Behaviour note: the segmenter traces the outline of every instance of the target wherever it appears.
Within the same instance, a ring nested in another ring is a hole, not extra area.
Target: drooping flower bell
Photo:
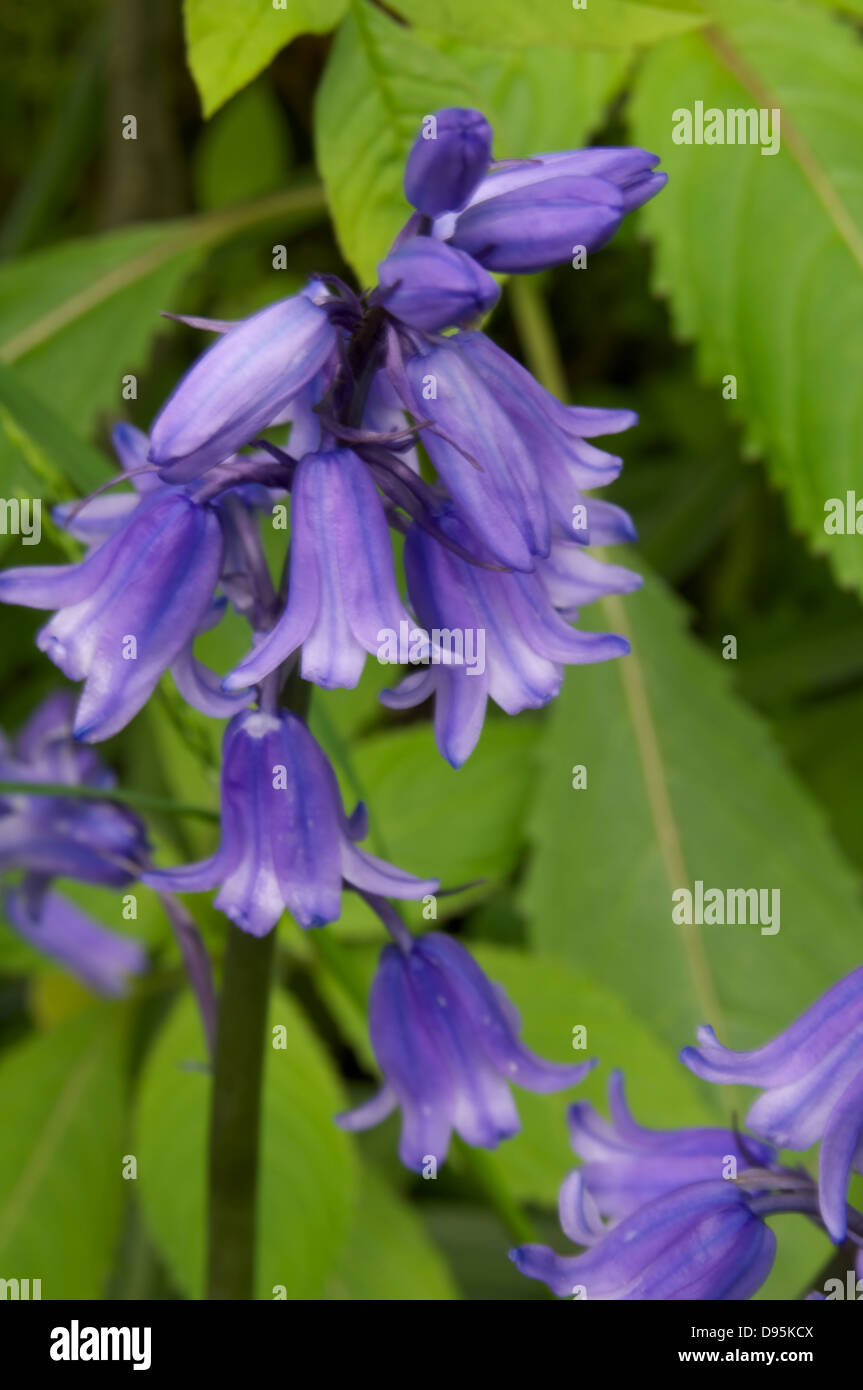
[[[27,894],[31,901],[52,877],[67,877],[115,888],[130,883],[148,848],[143,824],[129,809],[109,800],[115,777],[89,747],[72,741],[75,698],[72,691],[57,691],[45,699],[11,743],[0,735],[0,777],[6,781],[93,787],[105,790],[105,800],[58,795],[15,793],[0,797],[0,871],[19,868],[29,875]]]
[[[473,256],[481,265],[496,272],[528,273],[568,262],[579,246],[590,252],[603,246],[617,229],[624,215],[654,196],[666,183],[666,175],[652,171],[659,158],[636,147],[564,151],[512,162],[489,171],[457,214],[445,213],[434,223],[434,234]]]
[[[85,681],[75,717],[74,737],[88,741],[103,740],[123,728],[145,703],[164,671],[178,658],[206,622],[220,572],[224,538],[215,508],[197,503],[181,489],[161,488],[146,495],[120,525],[79,564],[64,566],[32,566],[0,572],[0,601],[29,607],[59,610],[37,636],[37,645],[72,681]]]
[[[390,537],[381,500],[367,468],[350,449],[307,454],[297,467],[292,487],[290,581],[285,610],[271,631],[263,636],[250,654],[224,682],[226,690],[238,690],[261,680],[301,646],[301,677],[327,688],[357,686],[367,653],[374,655],[381,649],[381,630],[398,631],[400,623],[411,621],[398,595]]]
[[[445,108],[426,118],[409,154],[405,168],[404,185],[406,198],[420,212],[429,218],[462,207],[484,175],[491,159],[492,129],[481,112],[468,108]]]
[[[104,790],[105,800],[35,793],[4,793],[0,801],[0,872],[24,871],[19,884],[3,893],[6,920],[29,944],[64,965],[99,993],[124,993],[128,975],[142,973],[147,957],[140,945],[105,929],[49,887],[53,878],[62,877],[119,889],[132,882],[146,859],[148,848],[144,826],[129,809],[109,800],[115,778],[90,747],[72,742],[72,728],[75,700],[72,691],[57,691],[48,696],[36,709],[12,742],[0,734],[0,776],[4,781],[93,787]]]
[[[626,1104],[622,1074],[617,1070],[609,1077],[608,1093],[611,1122],[606,1120],[587,1102],[575,1102],[567,1113],[572,1150],[583,1160],[582,1165],[567,1176],[560,1191],[559,1210],[561,1225],[566,1235],[577,1244],[590,1245],[607,1231],[601,1217],[618,1221],[663,1194],[699,1181],[735,1179],[739,1171],[773,1166],[775,1155],[771,1148],[750,1137],[717,1127],[694,1127],[667,1131],[646,1129],[636,1123]]]
[[[121,996],[127,992],[130,977],[144,973],[147,967],[147,954],[139,943],[109,930],[89,917],[60,893],[47,892],[36,907],[22,890],[13,890],[4,895],[5,914],[11,926],[29,945],[58,962],[97,993],[108,996]]]
[[[547,507],[553,535],[583,544],[636,538],[633,525],[625,513],[620,513],[621,531],[616,537],[600,536],[597,520],[610,505],[583,496],[583,491],[603,487],[617,479],[623,460],[586,441],[596,436],[621,432],[637,424],[637,415],[629,410],[566,406],[537,382],[530,372],[481,332],[464,332],[453,341],[505,413],[510,430],[523,441],[531,457],[537,461],[536,477]],[[592,512],[593,535],[581,510]]]
[[[218,852],[203,862],[144,874],[144,883],[187,893],[219,888],[214,904],[244,930],[259,936],[271,930],[286,907],[302,928],[318,927],[339,918],[343,883],[381,897],[419,899],[438,890],[437,879],[418,879],[362,850],[355,843],[368,833],[363,805],[349,818],[345,815],[335,775],[323,752],[299,716],[285,712],[246,711],[234,717],[224,735],[221,783],[222,838]]]
[[[489,697],[510,715],[545,705],[557,696],[562,685],[564,665],[594,663],[624,655],[630,648],[623,636],[575,630],[555,609],[540,576],[473,565],[445,547],[416,524],[408,532],[404,557],[409,596],[426,633],[458,631],[472,647],[471,660],[433,661],[408,675],[395,690],[382,692],[381,701],[392,709],[411,708],[435,696],[435,734],[438,748],[453,766],[461,766],[478,742]],[[471,537],[453,511],[438,520],[443,531],[468,546]],[[605,592],[615,590],[617,577],[611,573]]]
[[[762,1286],[773,1265],[777,1239],[755,1208],[753,1197],[731,1183],[721,1179],[694,1183],[666,1193],[634,1211],[581,1255],[561,1256],[543,1245],[526,1245],[509,1252],[520,1273],[545,1283],[557,1296],[591,1300],[660,1301],[746,1300]]]
[[[460,349],[460,334],[450,339],[426,345],[405,363],[406,403],[417,418],[432,422],[420,435],[436,470],[466,522],[494,560],[504,566],[523,571],[533,570],[536,556],[547,554],[551,543],[548,513],[539,479],[539,461],[533,457],[519,434],[512,429],[504,408]]]
[[[753,1103],[746,1124],[759,1135],[781,1148],[804,1151],[820,1140],[819,1173],[819,1201],[824,1223],[835,1243],[844,1240],[847,1228],[846,1201],[851,1170],[863,1173],[863,966],[837,983],[773,1041],[751,1051],[737,1052],[720,1044],[710,1026],[698,1029],[699,1048],[686,1047],[680,1058],[696,1075],[715,1083],[763,1087],[763,1094]]]
[[[324,306],[328,294],[317,281],[301,293],[271,305],[231,327],[195,361],[160,412],[152,426],[150,455],[166,480],[174,483],[189,480],[228,458],[283,415],[294,398],[321,371],[337,349],[337,333]]]
[[[492,276],[467,254],[429,236],[415,236],[406,241],[380,264],[378,271],[379,290],[375,297],[389,313],[407,325],[428,332],[436,332],[448,327],[467,325],[488,313],[498,300],[500,291]]]
[[[410,942],[384,947],[370,995],[370,1032],[372,1047],[386,1082],[375,1098],[338,1118],[342,1128],[355,1131],[377,1124],[398,1107],[403,1111],[399,1154],[404,1165],[419,1172],[431,1157],[439,1164],[445,1159],[453,1129],[470,1145],[491,1148],[518,1132],[520,1125],[509,1084],[544,1094],[578,1084],[596,1063],[562,1064],[543,1061],[518,1039],[519,1016],[501,989],[490,982],[468,952],[454,940],[440,933],[429,933]]]

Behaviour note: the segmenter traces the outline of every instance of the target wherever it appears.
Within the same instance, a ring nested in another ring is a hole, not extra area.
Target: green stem
[[[276,937],[275,927],[259,939],[230,923],[223,967],[223,986],[218,1010],[209,1132],[208,1267],[207,1297],[211,1300],[252,1300],[255,1294],[256,1210],[267,1009]],[[311,686],[301,680],[295,667],[286,684],[283,699],[289,709],[304,718],[310,706]]]
[[[37,795],[66,798],[73,797],[102,801],[111,801],[154,811],[178,815],[193,816],[214,821],[219,821],[219,812],[209,808],[176,802],[169,798],[147,793],[117,788],[105,788],[91,785],[2,780],[0,784],[0,796],[25,795]]]
[[[568,400],[568,388],[546,304],[532,277],[510,277],[507,288],[516,325],[532,374],[553,394],[563,401]]]
[[[209,1142],[208,1300],[250,1300],[254,1297],[257,1182],[266,1013],[275,941],[275,928],[260,939],[231,924],[228,930],[214,1060]]]
[[[519,1243],[534,1243],[537,1237],[529,1219],[510,1191],[493,1156],[485,1151],[472,1148],[456,1136],[454,1147],[472,1184],[495,1212],[510,1236]]]

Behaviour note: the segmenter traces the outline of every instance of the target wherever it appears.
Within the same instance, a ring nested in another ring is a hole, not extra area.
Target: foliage
[[[291,292],[303,274],[337,270],[366,286],[407,214],[400,171],[422,115],[448,104],[486,110],[501,158],[587,143],[639,143],[661,155],[670,185],[582,274],[565,269],[537,281],[562,351],[562,388],[583,403],[636,405],[644,423],[621,443],[627,462],[616,496],[640,521],[643,593],[605,603],[590,621],[631,635],[631,659],[570,673],[558,703],[542,716],[490,720],[476,754],[458,774],[437,759],[426,713],[406,723],[378,705],[379,670],[350,695],[317,696],[310,716],[349,797],[369,800],[373,849],[456,890],[440,911],[522,1009],[528,1043],[558,1060],[572,1060],[572,1027],[588,1026],[588,1052],[603,1062],[581,1090],[600,1106],[610,1066],[625,1066],[636,1116],[651,1125],[708,1122],[720,1101],[678,1066],[677,1051],[708,1018],[737,1047],[763,1041],[861,957],[860,717],[863,701],[863,559],[858,537],[825,532],[825,503],[855,488],[863,446],[863,209],[858,168],[863,115],[860,0],[593,0],[584,11],[547,0],[438,1],[286,0],[284,5],[184,0],[187,59],[203,112],[184,115],[182,153],[187,201],[170,218],[104,227],[96,190],[108,164],[96,133],[69,188],[55,160],[32,173],[14,152],[2,176],[57,216],[14,221],[17,254],[0,265],[0,464],[6,493],[58,501],[85,494],[109,476],[107,428],[121,417],[142,427],[201,342],[160,310],[229,317]],[[4,933],[0,962],[0,1272],[41,1272],[47,1296],[101,1297],[116,1284],[120,1232],[134,1228],[178,1297],[200,1296],[204,1252],[203,1153],[208,1079],[190,998],[176,998],[176,948],[148,921],[139,934],[158,950],[153,979],[130,1002],[103,1005],[48,978],[34,956]],[[365,1095],[375,1074],[363,1012],[379,931],[361,904],[351,901],[324,946],[283,921],[278,931],[282,980],[270,1021],[287,1029],[287,1050],[267,1049],[258,1297],[440,1299],[499,1285],[508,1236],[498,1225],[475,1261],[443,1233],[453,1198],[480,1223],[479,1197],[457,1157],[438,1194],[404,1176],[392,1159],[393,1126],[358,1144],[330,1123],[349,1090]],[[125,789],[144,796],[152,835],[185,856],[211,851],[216,790],[214,735],[192,716],[181,722],[169,687],[108,749]],[[519,1096],[525,1132],[491,1159],[496,1182],[542,1217],[568,1166],[563,1097]],[[695,882],[781,890],[782,928],[772,937],[753,927],[692,928],[671,923],[670,892]],[[716,108],[781,108],[782,147],[676,145],[672,112],[699,102]],[[2,725],[12,728],[46,687],[45,661],[28,644],[36,623],[4,612]],[[792,1298],[824,1257],[814,1238],[784,1242],[772,1290]],[[59,69],[67,22],[57,5],[28,18],[29,41]],[[506,348],[529,360],[536,345],[517,301],[506,296],[493,327]],[[2,97],[8,121],[53,102],[28,67]],[[208,637],[208,659],[222,671],[236,660],[237,633],[227,624]],[[195,902],[208,943],[221,951],[219,915]],[[78,6],[98,37],[110,6]],[[116,925],[116,897],[98,889],[101,916]],[[67,558],[46,526],[46,564]],[[273,244],[287,244],[289,271],[273,270]],[[121,1177],[126,1153],[138,1157],[138,1182]],[[737,660],[722,661],[728,635],[737,638]],[[587,767],[587,787],[573,788],[574,766]],[[3,563],[21,558],[4,534]]]

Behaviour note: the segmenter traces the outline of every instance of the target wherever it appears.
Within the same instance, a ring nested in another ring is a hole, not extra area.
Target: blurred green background
[[[670,185],[580,271],[567,268],[507,287],[487,330],[562,395],[583,404],[632,406],[642,423],[619,441],[625,472],[606,496],[631,510],[641,535],[637,554],[614,555],[647,575],[643,592],[585,613],[587,624],[627,631],[634,649],[627,661],[569,672],[562,697],[543,715],[492,716],[469,764],[455,773],[436,754],[426,711],[397,719],[376,702],[387,671],[370,663],[358,692],[316,693],[310,718],[350,797],[369,801],[373,847],[407,868],[478,886],[439,900],[441,914],[520,1007],[529,1044],[564,1061],[580,1023],[602,1065],[578,1092],[601,1104],[609,1067],[624,1066],[634,1113],[648,1126],[744,1115],[747,1099],[700,1087],[675,1058],[708,1019],[736,1047],[761,1043],[861,958],[863,843],[863,538],[824,532],[825,504],[863,482],[863,63],[860,46],[863,0],[591,0],[583,11],[549,0],[434,0],[275,0],[59,0],[50,7],[0,0],[0,204],[0,472],[3,494],[67,500],[110,474],[110,426],[124,418],[144,428],[202,341],[159,310],[236,318],[294,290],[312,271],[331,271],[366,286],[405,215],[400,170],[422,116],[446,104],[480,106],[491,118],[499,158],[593,143],[642,145],[661,155]],[[200,1035],[165,922],[144,889],[137,923],[121,923],[117,893],[68,887],[104,923],[148,942],[155,967],[128,1002],[102,1004],[4,930],[0,946],[0,1277],[42,1277],[44,1297],[200,1297],[207,1081]],[[283,922],[273,1020],[288,1028],[288,1048],[267,1058],[258,1296],[342,1299],[535,1298],[543,1292],[514,1273],[505,1252],[524,1215],[556,1246],[555,1193],[571,1162],[563,1120],[568,1097],[518,1096],[525,1132],[491,1157],[457,1150],[435,1183],[411,1177],[396,1163],[393,1121],[356,1143],[333,1128],[331,1115],[374,1079],[363,1004],[380,937],[373,920],[346,897],[343,921],[316,937]],[[217,807],[219,726],[186,709],[167,679],[148,708],[102,751],[126,788],[209,809]],[[670,893],[698,879],[710,886],[780,888],[782,929],[674,927]],[[2,610],[0,725],[11,732],[60,677],[31,644],[39,614]],[[672,112],[694,106],[781,108],[782,147],[674,145]],[[810,1286],[830,1247],[812,1227],[788,1217],[766,1296],[793,1298]],[[146,817],[162,863],[210,852],[214,825],[169,811]],[[222,672],[246,650],[242,625],[228,622],[200,646]],[[203,897],[188,899],[218,961],[224,925]],[[73,545],[47,524],[38,562],[76,558]],[[2,564],[34,560],[13,537],[0,536]],[[137,1179],[122,1178],[124,1155],[138,1158]],[[572,788],[574,766],[587,767],[587,788]]]

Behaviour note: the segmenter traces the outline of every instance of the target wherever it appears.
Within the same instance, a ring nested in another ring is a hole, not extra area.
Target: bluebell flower
[[[476,187],[462,211],[442,214],[434,223],[434,234],[470,254],[490,271],[527,273],[569,262],[578,246],[592,252],[605,244],[616,231],[624,215],[657,193],[667,180],[664,174],[652,172],[658,157],[633,147],[614,149],[591,149],[542,155],[492,169]]]
[[[547,507],[553,535],[586,544],[636,538],[631,521],[619,508],[620,533],[610,538],[607,527],[598,525],[597,518],[607,514],[609,505],[591,498],[588,505],[593,512],[594,535],[584,523],[574,527],[574,509],[588,502],[583,491],[603,487],[617,479],[622,467],[622,459],[587,442],[590,437],[621,432],[638,422],[636,414],[629,410],[566,406],[538,383],[530,372],[481,332],[463,332],[452,340],[496,399],[507,418],[511,432],[517,434],[537,463],[536,477]]]
[[[406,241],[378,266],[378,288],[374,302],[380,302],[390,314],[409,326],[429,332],[470,323],[491,311],[499,297],[499,288],[492,276],[467,254],[429,236],[416,236]]]
[[[161,488],[145,496],[126,519],[80,563],[68,566],[32,566],[0,572],[0,602],[59,610],[37,636],[37,645],[72,681],[85,681],[75,719],[74,737],[89,741],[103,740],[124,727],[145,703],[163,673],[209,621],[211,602],[219,578],[224,538],[215,508],[197,503],[181,489]]]
[[[144,827],[134,812],[109,800],[115,778],[90,747],[73,742],[72,733],[75,699],[71,690],[53,693],[39,705],[12,742],[0,735],[0,778],[6,781],[88,786],[105,790],[105,800],[40,794],[4,794],[0,800],[0,871],[19,869],[28,875],[27,894],[33,903],[52,877],[68,877],[115,888],[131,882],[148,849]]]
[[[510,422],[504,407],[460,348],[460,334],[451,339],[423,344],[405,365],[408,392],[406,403],[418,419],[432,422],[420,435],[436,470],[469,527],[496,561],[515,570],[532,571],[536,556],[548,553],[551,538],[548,511],[539,479],[539,463]]]
[[[560,1064],[541,1060],[519,1040],[519,1016],[501,988],[490,982],[465,948],[442,933],[428,933],[406,946],[388,945],[383,950],[370,995],[370,1034],[373,1050],[386,1082],[375,1098],[337,1119],[342,1128],[355,1131],[377,1124],[398,1107],[403,1115],[398,1155],[406,1166],[420,1172],[430,1157],[440,1164],[445,1160],[453,1129],[470,1145],[491,1148],[517,1133],[520,1126],[510,1084],[544,1094],[578,1084],[596,1063]]]
[[[145,433],[125,422],[120,422],[112,430],[112,443],[123,470],[130,475],[133,491],[120,491],[115,488],[95,495],[82,505],[80,501],[65,503],[53,508],[53,519],[73,537],[89,547],[96,546],[105,540],[127,520],[145,495],[159,490],[163,486],[153,466],[149,464],[149,440]]]
[[[277,302],[230,328],[196,360],[159,413],[151,429],[150,459],[159,465],[163,477],[170,482],[188,481],[231,456],[284,414],[294,398],[320,372],[337,351],[338,337],[326,308],[327,292],[316,282],[299,294]]]
[[[609,1077],[608,1092],[611,1121],[604,1120],[588,1102],[575,1102],[567,1112],[572,1148],[583,1163],[564,1180],[559,1197],[560,1223],[566,1235],[577,1244],[591,1244],[606,1231],[602,1218],[619,1221],[654,1199],[685,1185],[712,1179],[734,1179],[743,1170],[770,1167],[776,1162],[773,1149],[756,1140],[719,1127],[694,1127],[675,1130],[648,1130],[635,1123],[626,1103],[622,1074],[617,1070]]]
[[[427,118],[409,153],[405,168],[404,185],[406,198],[420,212],[430,218],[462,207],[486,172],[491,158],[492,129],[481,112],[468,108],[445,108]]]
[[[382,630],[398,631],[400,623],[411,621],[398,595],[389,531],[383,505],[367,468],[350,449],[307,454],[299,463],[292,483],[290,577],[286,607],[271,631],[261,636],[252,652],[224,682],[227,690],[237,690],[258,682],[301,647],[301,677],[327,688],[357,686],[367,655],[380,652]]]
[[[582,1254],[562,1257],[543,1245],[526,1245],[509,1252],[520,1273],[546,1283],[557,1296],[593,1300],[666,1301],[747,1300],[761,1287],[771,1270],[776,1250],[776,1237],[753,1207],[753,1197],[731,1183],[721,1179],[694,1183],[666,1193],[634,1211]]]
[[[699,1048],[685,1047],[680,1058],[696,1075],[713,1082],[764,1088],[748,1113],[747,1125],[758,1135],[782,1148],[804,1152],[820,1140],[819,1175],[819,1201],[824,1223],[834,1242],[842,1242],[847,1232],[846,1201],[851,1170],[863,1173],[863,966],[837,983],[773,1041],[751,1051],[736,1052],[720,1044],[710,1026],[698,1029]]]
[[[132,883],[149,852],[144,827],[132,811],[109,800],[115,777],[90,747],[72,741],[74,698],[72,691],[53,692],[37,707],[12,741],[0,733],[0,779],[8,781],[103,788],[106,800],[70,796],[17,793],[0,796],[0,872],[23,871],[19,884],[3,893],[5,920],[30,944],[68,968],[99,993],[123,994],[129,975],[142,972],[147,958],[139,944],[111,933],[51,889],[51,880],[61,876],[116,889]]]
[[[543,184],[552,179],[565,176],[598,179],[610,183],[620,191],[625,213],[633,211],[658,193],[667,184],[667,175],[655,169],[660,157],[635,146],[610,147],[593,146],[575,150],[545,153],[520,160],[511,160],[490,169],[484,178],[476,187],[469,200],[471,206],[507,192],[523,190]]]
[[[361,850],[355,843],[367,834],[365,812],[361,804],[349,819],[343,810],[337,782],[328,760],[299,716],[286,712],[245,711],[233,718],[224,735],[221,783],[222,839],[216,855],[199,863],[143,874],[143,881],[155,887],[191,893],[219,888],[214,904],[244,930],[260,937],[273,927],[286,907],[303,928],[319,927],[340,917],[342,883],[382,897],[418,899],[437,890],[437,879],[419,879]]]
[[[599,662],[625,654],[630,648],[623,636],[575,630],[555,608],[539,572],[528,574],[470,564],[414,523],[406,539],[404,557],[409,596],[423,629],[433,637],[433,630],[459,633],[471,659],[451,662],[434,660],[408,675],[397,689],[382,693],[381,700],[392,709],[410,708],[434,695],[435,738],[442,755],[458,768],[478,743],[489,697],[510,715],[545,705],[556,697],[562,685],[564,665]],[[470,534],[453,510],[438,519],[443,532],[469,546]],[[612,572],[604,592],[613,592],[619,580]]]
[[[147,954],[139,943],[110,931],[84,914],[78,907],[56,892],[46,893],[35,910],[23,892],[10,890],[4,897],[4,908],[8,922],[28,944],[61,964],[97,993],[109,996],[122,996],[127,992],[131,976],[142,974],[147,969]]]

